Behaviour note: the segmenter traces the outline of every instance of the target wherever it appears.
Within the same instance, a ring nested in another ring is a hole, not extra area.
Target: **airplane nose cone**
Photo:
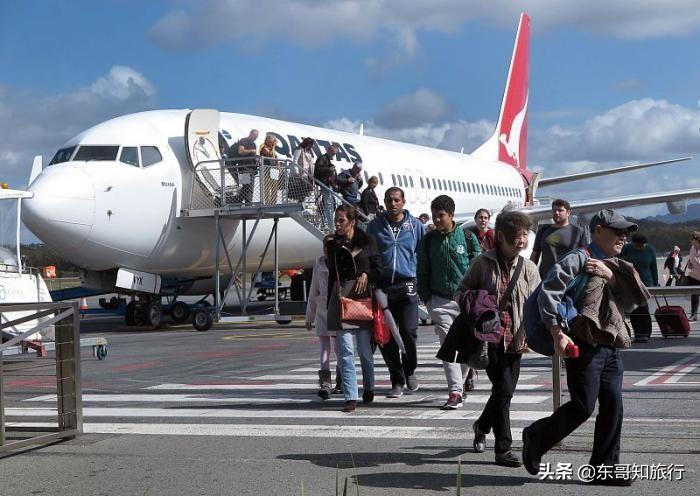
[[[32,199],[22,200],[22,221],[34,234],[51,247],[60,252],[79,248],[87,238],[93,226],[95,205],[95,193],[93,181],[84,169],[73,166],[61,165],[46,168],[27,189],[35,194]]]

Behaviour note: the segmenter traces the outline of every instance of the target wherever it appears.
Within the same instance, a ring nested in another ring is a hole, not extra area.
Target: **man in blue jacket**
[[[401,355],[398,345],[393,339],[380,349],[390,373],[392,388],[387,397],[396,398],[402,396],[404,385],[411,391],[418,390],[418,382],[415,376],[417,361],[416,347],[418,320],[418,299],[416,278],[417,260],[417,248],[424,235],[424,225],[404,209],[405,199],[403,190],[397,187],[392,187],[386,190],[384,198],[386,211],[368,224],[367,233],[374,237],[382,257],[383,269],[380,287],[387,292],[390,310],[399,330],[405,349],[405,355]]]

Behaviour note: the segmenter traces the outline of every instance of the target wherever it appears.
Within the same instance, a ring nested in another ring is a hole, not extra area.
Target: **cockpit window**
[[[142,163],[144,167],[146,167],[161,161],[162,157],[157,147],[153,146],[141,146],[141,153]]]
[[[116,161],[119,146],[84,145],[86,146],[80,146],[73,160],[78,161]]]
[[[134,166],[139,167],[138,147],[123,147],[120,156],[120,161],[126,164]]]
[[[52,165],[69,161],[76,147],[74,146],[72,147],[64,148],[58,150],[48,165]]]

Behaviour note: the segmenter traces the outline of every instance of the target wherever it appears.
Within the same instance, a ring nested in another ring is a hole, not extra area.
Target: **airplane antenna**
[[[362,122],[360,125],[359,135],[361,135],[361,137],[364,133],[364,125]]]

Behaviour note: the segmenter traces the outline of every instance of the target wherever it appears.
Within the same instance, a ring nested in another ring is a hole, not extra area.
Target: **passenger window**
[[[414,184],[412,176],[409,176],[409,182],[411,187],[414,187]]]
[[[407,176],[405,175],[403,175],[403,181],[405,186],[408,187],[409,182],[408,184]]]
[[[392,181],[392,185],[395,186],[397,185],[396,178],[394,174],[391,174]]]
[[[421,188],[425,188],[423,178],[421,177],[419,177],[419,181],[420,181]]]
[[[142,163],[144,167],[149,166],[161,161],[162,157],[157,147],[153,146],[141,146],[141,153]]]
[[[432,179],[433,189],[438,189],[436,180],[433,177]]]
[[[397,177],[398,183],[400,187],[403,187],[403,183],[401,175],[397,175]]]
[[[365,169],[364,173],[365,183],[368,184],[369,182],[369,178],[368,173]]]
[[[120,156],[120,162],[130,165],[134,166],[139,167],[138,147],[123,147]]]
[[[383,181],[383,176],[381,172],[379,172],[378,175],[379,181],[381,186],[382,185],[384,184]]]

